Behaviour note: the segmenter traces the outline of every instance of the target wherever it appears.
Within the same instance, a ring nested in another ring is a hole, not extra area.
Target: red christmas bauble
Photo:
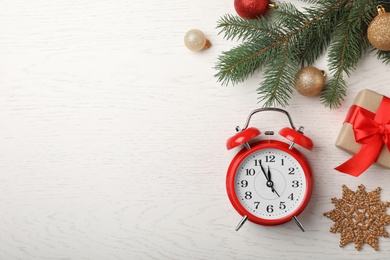
[[[237,13],[240,17],[250,19],[255,19],[266,14],[269,8],[270,0],[235,0],[234,2],[234,6]]]

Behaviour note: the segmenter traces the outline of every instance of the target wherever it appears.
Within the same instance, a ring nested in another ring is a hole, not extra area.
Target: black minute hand
[[[269,177],[265,171],[264,166],[263,168],[261,160],[259,160],[260,162],[260,166],[263,173],[267,181],[271,180],[269,178]]]

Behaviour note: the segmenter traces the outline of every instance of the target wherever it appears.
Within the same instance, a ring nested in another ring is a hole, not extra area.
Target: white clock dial
[[[242,162],[238,168],[235,178],[234,183],[235,192],[242,206],[250,213],[259,218],[271,220],[279,219],[289,215],[295,211],[299,206],[303,202],[307,188],[306,180],[303,168],[295,158],[290,154],[282,150],[271,148],[264,148],[256,151],[247,156]]]

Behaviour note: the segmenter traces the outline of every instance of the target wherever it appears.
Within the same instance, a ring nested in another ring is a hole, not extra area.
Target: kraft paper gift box
[[[347,122],[353,108],[360,107],[370,112],[367,113],[377,114],[380,105],[382,111],[383,109],[381,105],[383,100],[388,98],[373,91],[366,89],[360,92],[355,99],[353,105],[352,105],[348,114],[346,120],[343,124],[336,141],[336,146],[346,151],[351,154],[355,154],[359,152],[363,144],[356,142],[353,126],[351,123]],[[385,143],[384,144],[376,161],[376,163],[384,167],[390,168],[390,153]],[[386,110],[383,114],[388,114],[390,119],[390,109]],[[360,174],[354,175],[356,176]]]

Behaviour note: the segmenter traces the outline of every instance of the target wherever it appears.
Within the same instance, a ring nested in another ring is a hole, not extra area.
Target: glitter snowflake
[[[368,244],[378,251],[378,236],[388,237],[389,233],[385,231],[385,226],[390,223],[390,215],[386,214],[386,209],[390,206],[390,202],[380,202],[380,187],[371,192],[366,192],[365,187],[366,186],[360,185],[355,193],[346,186],[342,186],[343,192],[342,199],[332,198],[332,202],[335,206],[335,209],[325,213],[323,215],[334,221],[334,225],[330,229],[330,233],[341,233],[340,243],[340,247],[343,247],[347,244],[353,242],[357,250],[361,249],[364,243]]]

